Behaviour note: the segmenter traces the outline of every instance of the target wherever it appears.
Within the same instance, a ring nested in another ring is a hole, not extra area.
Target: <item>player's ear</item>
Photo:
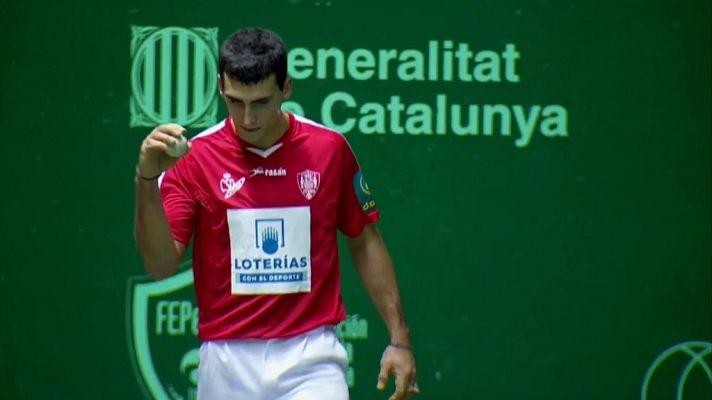
[[[287,100],[291,97],[293,81],[288,76],[285,80],[282,91],[283,96],[283,100]]]

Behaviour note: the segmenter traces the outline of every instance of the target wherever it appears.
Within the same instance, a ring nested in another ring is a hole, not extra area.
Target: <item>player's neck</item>
[[[252,146],[264,150],[269,148],[279,141],[286,133],[288,131],[290,123],[290,118],[288,113],[280,110],[279,113],[278,119],[274,127],[271,131],[267,132],[260,138],[254,142],[250,142],[242,138]],[[240,136],[232,119],[230,119],[230,123],[232,124],[233,130],[238,136]]]

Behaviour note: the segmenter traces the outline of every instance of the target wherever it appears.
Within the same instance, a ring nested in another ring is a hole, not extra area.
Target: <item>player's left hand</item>
[[[378,379],[377,390],[384,390],[390,374],[395,375],[395,391],[389,400],[404,400],[409,399],[411,395],[419,393],[419,389],[416,380],[416,368],[414,355],[411,349],[396,347],[389,345],[384,351],[381,361],[381,367]]]

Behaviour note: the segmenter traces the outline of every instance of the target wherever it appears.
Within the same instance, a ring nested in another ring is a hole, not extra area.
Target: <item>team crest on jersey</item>
[[[316,194],[318,190],[320,181],[320,173],[310,170],[306,170],[297,174],[299,187],[302,193],[307,200],[311,200]]]
[[[228,199],[231,197],[241,189],[245,182],[245,177],[240,178],[236,181],[232,178],[230,173],[225,172],[223,175],[223,178],[220,182],[220,189],[224,194],[224,198]]]

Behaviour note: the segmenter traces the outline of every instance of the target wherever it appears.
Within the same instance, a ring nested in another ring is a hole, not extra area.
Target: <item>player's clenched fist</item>
[[[177,124],[164,124],[156,127],[144,140],[141,146],[137,168],[138,174],[145,179],[152,179],[171,167],[177,162],[177,160],[189,151],[190,145],[183,135],[186,129]]]

